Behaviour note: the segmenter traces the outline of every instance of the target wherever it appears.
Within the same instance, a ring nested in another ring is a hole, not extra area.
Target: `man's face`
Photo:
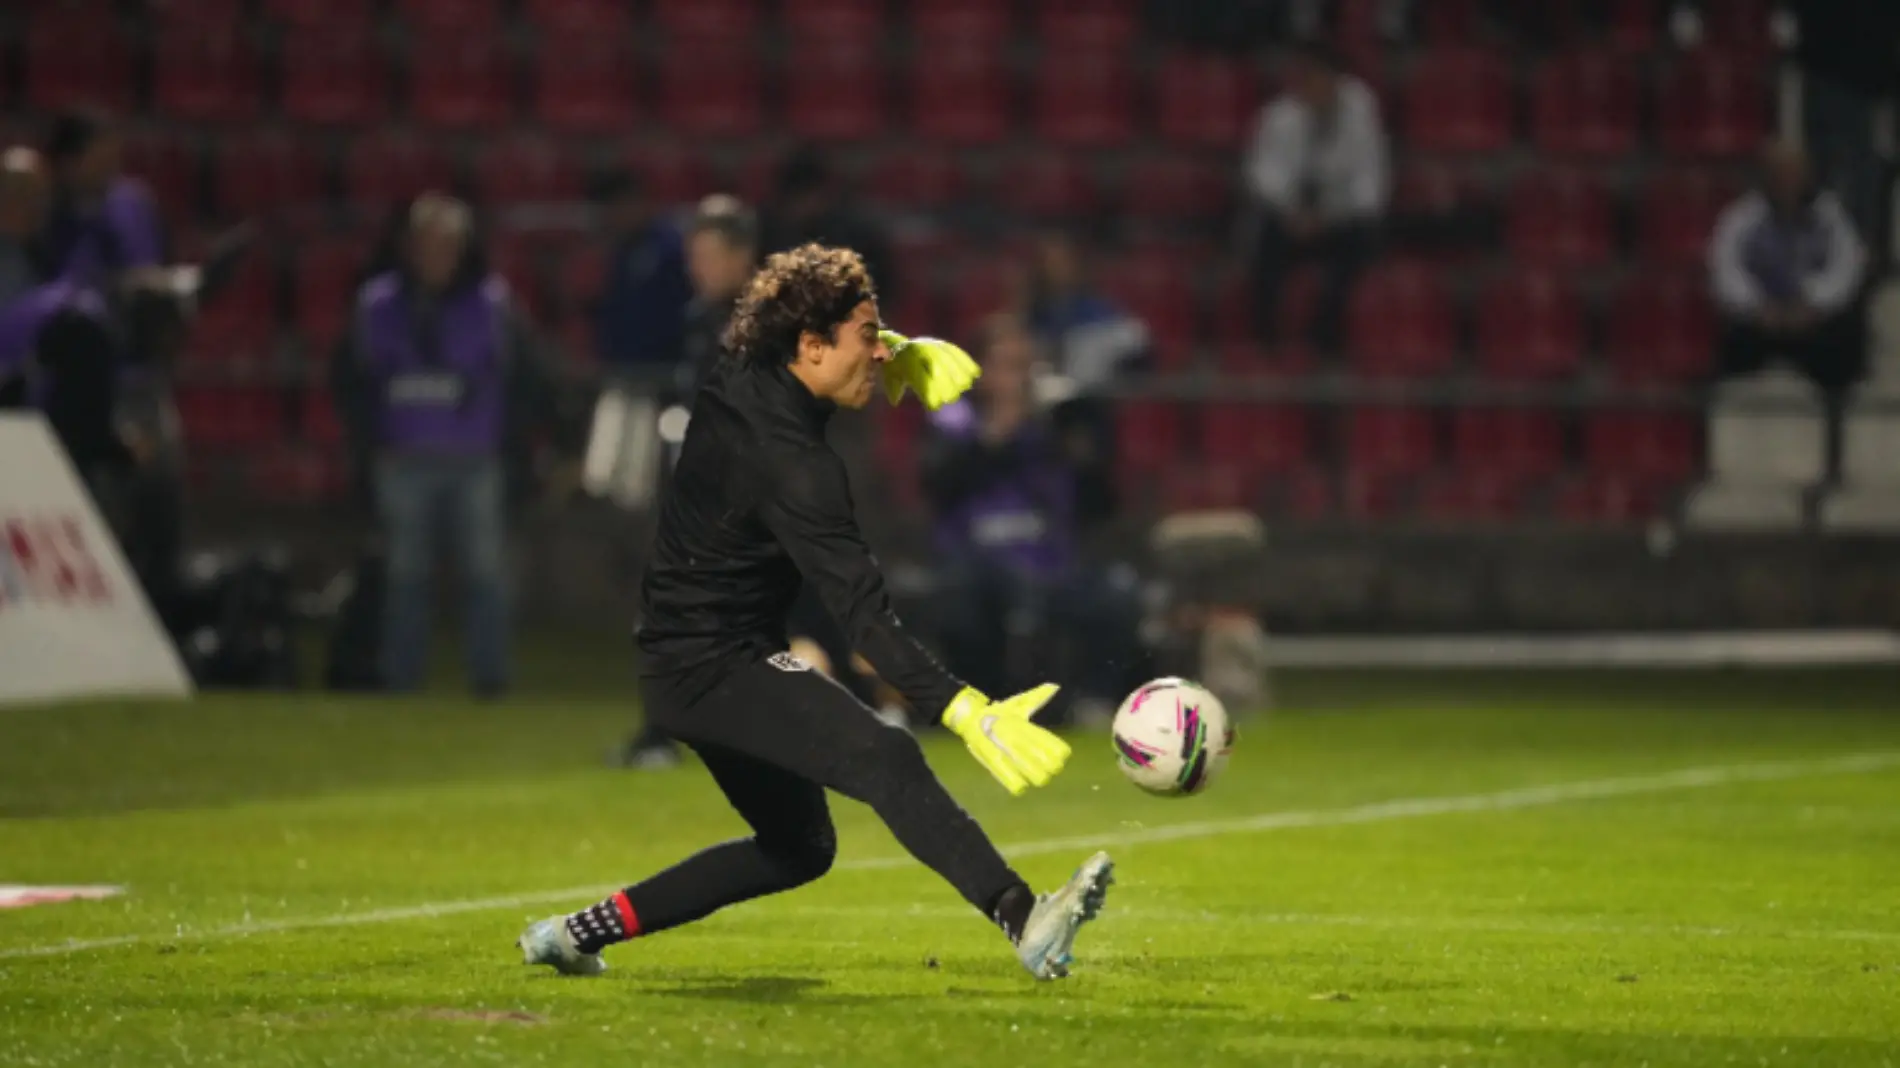
[[[1795,206],[1808,188],[1810,176],[1806,157],[1799,151],[1788,147],[1779,146],[1769,149],[1764,157],[1764,184],[1767,195],[1776,207],[1786,210]]]
[[[751,271],[753,255],[750,248],[732,243],[722,234],[708,229],[691,233],[686,246],[687,269],[696,295],[705,300],[721,300],[733,296],[740,290]]]
[[[88,196],[102,194],[118,176],[122,168],[122,143],[115,133],[103,133],[83,152],[68,163],[66,173],[67,181],[80,192]]]
[[[1324,110],[1332,104],[1334,97],[1334,82],[1332,74],[1325,65],[1310,58],[1302,57],[1293,60],[1287,71],[1287,87],[1295,96],[1315,110]]]
[[[464,254],[466,238],[459,230],[445,226],[423,226],[412,232],[409,247],[411,269],[419,282],[427,289],[437,291],[446,289],[454,277]]]
[[[845,322],[837,327],[833,340],[808,333],[801,337],[796,367],[798,376],[815,395],[847,409],[862,409],[874,396],[882,365],[890,359],[889,349],[877,338],[881,323],[876,302],[867,300],[859,304]]]
[[[1066,235],[1046,235],[1040,240],[1037,250],[1037,263],[1043,284],[1048,288],[1058,293],[1066,293],[1078,288],[1080,281],[1080,270],[1079,259],[1073,242]]]
[[[992,339],[984,354],[981,374],[975,386],[988,401],[1006,403],[1019,401],[1029,396],[1030,372],[1035,355],[1033,342],[1025,331],[1012,327],[1003,329]]]

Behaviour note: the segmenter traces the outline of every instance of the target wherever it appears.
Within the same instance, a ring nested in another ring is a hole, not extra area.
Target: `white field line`
[[[1463,813],[1510,811],[1582,801],[1663,793],[1745,783],[1868,773],[1900,766],[1900,750],[1824,759],[1690,768],[1651,775],[1557,783],[1481,794],[1403,799],[1341,808],[1267,813],[1254,816],[1190,822],[1003,845],[1004,855],[1015,857],[1206,838],[1280,830],[1350,825]],[[65,955],[91,950],[165,941],[225,939],[280,932],[356,926],[436,918],[474,912],[583,901],[610,893],[618,887],[597,884],[561,889],[315,916],[244,922],[205,929],[114,936],[0,950],[0,960]],[[895,856],[842,861],[833,870],[848,871],[885,870],[915,864],[910,857]]]

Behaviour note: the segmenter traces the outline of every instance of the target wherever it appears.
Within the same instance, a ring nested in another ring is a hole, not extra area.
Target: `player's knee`
[[[830,871],[837,855],[837,841],[834,828],[827,823],[821,826],[811,828],[797,835],[778,838],[766,844],[773,861],[790,886],[802,885],[820,878]]]

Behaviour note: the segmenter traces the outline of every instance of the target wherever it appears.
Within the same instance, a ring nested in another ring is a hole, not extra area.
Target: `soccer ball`
[[[1112,737],[1121,770],[1130,781],[1147,792],[1167,796],[1189,796],[1204,790],[1224,768],[1237,737],[1223,704],[1204,687],[1185,679],[1169,677],[1154,680],[1133,691],[1122,703],[1114,719]]]

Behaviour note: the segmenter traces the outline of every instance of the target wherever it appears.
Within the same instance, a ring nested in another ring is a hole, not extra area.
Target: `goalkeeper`
[[[1056,690],[1051,684],[996,701],[955,679],[905,631],[892,611],[879,567],[857,528],[845,467],[825,439],[826,422],[837,408],[861,409],[871,401],[880,380],[893,404],[908,390],[933,409],[966,392],[979,370],[960,348],[883,331],[870,277],[853,251],[807,245],[771,257],[741,294],[720,358],[702,387],[662,511],[642,591],[643,680],[650,719],[696,751],[753,835],[711,847],[587,909],[535,923],[518,940],[526,961],[571,974],[597,974],[603,947],[698,920],[728,905],[803,885],[827,873],[837,849],[824,791],[830,789],[870,805],[912,855],[939,874],[1005,933],[1025,967],[1040,980],[1065,976],[1076,929],[1099,909],[1113,867],[1105,854],[1091,856],[1062,888],[1038,899],[937,780],[912,738],[787,652],[786,619],[804,581],[812,584],[850,642],[920,715],[938,717],[1011,794],[1048,783],[1069,757],[1068,745],[1030,720]]]

